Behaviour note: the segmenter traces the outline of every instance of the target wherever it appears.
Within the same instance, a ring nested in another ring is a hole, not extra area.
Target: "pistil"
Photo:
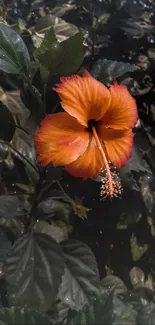
[[[105,175],[101,180],[102,185],[101,186],[101,190],[100,194],[102,198],[107,196],[111,197],[111,198],[115,196],[116,197],[120,196],[122,192],[122,188],[120,179],[116,172],[117,171],[111,171],[110,168],[109,163],[106,156],[103,146],[102,142],[100,140],[96,131],[95,126],[92,126],[92,132],[94,137],[96,141],[97,146],[99,150],[99,152],[103,159],[103,163],[105,174]]]
[[[92,132],[97,144],[99,151],[102,156],[103,160],[103,165],[105,166],[107,182],[106,186],[107,188],[107,195],[111,197],[115,196],[114,195],[115,187],[114,189],[112,175],[110,169],[109,164],[106,157],[103,147],[103,146],[99,138],[95,128],[96,127],[92,126]]]

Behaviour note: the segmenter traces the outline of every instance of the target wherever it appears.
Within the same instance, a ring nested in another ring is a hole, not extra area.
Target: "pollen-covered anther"
[[[101,180],[101,189],[100,193],[101,199],[103,199],[107,197],[107,196],[112,197],[117,197],[121,196],[123,189],[121,183],[121,181],[119,175],[115,172],[117,171],[112,171],[114,172],[111,172],[112,185],[113,189],[113,193],[111,194],[109,190],[109,180],[106,172],[105,175]]]

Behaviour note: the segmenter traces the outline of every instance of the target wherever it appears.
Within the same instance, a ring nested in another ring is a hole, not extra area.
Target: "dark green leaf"
[[[52,28],[56,36],[56,39],[60,42],[65,40],[68,38],[69,38],[77,33],[78,33],[78,29],[75,25],[71,24],[60,18],[50,14],[40,18],[37,23],[35,27],[35,31],[36,31],[38,36],[38,34],[44,34],[46,33]]]
[[[3,104],[8,108],[13,115],[18,116],[16,115],[20,116],[21,121],[20,121],[23,126],[23,122],[26,122],[28,118],[29,113],[28,111],[21,100],[20,95],[20,91],[18,90],[8,91],[4,91],[4,89],[0,88],[0,99]]]
[[[152,48],[148,49],[147,54],[148,52],[148,57],[153,60],[155,60],[155,48]]]
[[[45,115],[45,113],[43,107],[42,98],[41,100],[41,95],[37,88],[32,85],[24,84],[23,88],[21,90],[21,98],[25,106],[28,108],[32,115],[36,123],[39,124],[42,118],[43,119]]]
[[[27,74],[29,70],[30,63],[30,59],[29,54],[27,48],[25,44],[19,35],[13,30],[5,24],[1,23],[0,24],[0,70],[1,70],[7,73],[15,74],[19,75],[24,78]]]
[[[152,211],[153,213],[154,203],[154,194],[151,188],[150,183],[151,176],[152,175],[144,173],[146,174],[141,175],[139,179],[139,183],[141,192],[145,205],[151,215]]]
[[[151,176],[151,171],[147,163],[142,158],[136,146],[134,145],[132,149],[132,155],[130,159],[129,159],[127,163],[124,167],[120,169],[120,175],[123,185],[124,186],[132,190],[139,191],[140,191],[140,189],[132,173],[133,171],[138,173],[140,172],[145,173],[149,173]]]
[[[12,245],[11,241],[9,240],[5,230],[6,228],[2,226],[0,226],[0,263],[3,263],[8,253],[10,252]]]
[[[47,15],[42,17],[38,20],[36,25],[35,27],[35,31],[40,34],[43,34],[49,31],[50,28],[54,26],[54,21],[56,18],[56,17],[50,14]]]
[[[132,211],[126,211],[122,213],[119,217],[119,219],[117,223],[117,228],[118,230],[127,229],[130,227],[131,227],[137,223],[142,217],[141,213],[140,212],[135,210],[135,209],[130,210]]]
[[[45,68],[52,74],[68,75],[69,74],[74,73],[77,71],[83,60],[83,39],[81,33],[80,33],[75,34],[75,35],[60,43],[58,43],[51,47],[51,49],[46,51],[45,53],[39,54],[37,58],[40,64]]]
[[[67,4],[62,4],[59,6],[55,6],[55,7],[51,9],[51,13],[54,15],[58,16],[59,17],[63,16],[71,10],[76,9],[76,4],[72,4],[66,3]]]
[[[119,172],[120,176],[123,187],[124,188],[128,188],[126,189],[133,190],[139,192],[140,192],[140,189],[132,173],[128,168],[127,166],[123,167],[119,170]]]
[[[26,172],[30,181],[30,182],[35,184],[38,183],[39,179],[39,173],[37,167],[36,153],[33,141],[33,137],[31,136],[19,129],[18,130],[17,128],[16,133],[12,141],[12,146],[15,150],[14,156],[19,158],[24,164],[25,166]]]
[[[10,195],[0,195],[0,217],[9,218],[11,218],[17,216],[17,212],[19,207],[20,202],[18,198],[16,196]]]
[[[57,43],[57,39],[60,43],[61,42],[78,33],[78,28],[75,26],[69,23],[58,17],[57,17],[50,14],[45,16],[44,16],[39,19],[35,27],[35,31],[36,31],[35,35],[33,35],[33,40],[35,47],[36,45],[36,49],[34,52],[34,56],[37,62],[38,63],[39,63],[38,58],[37,60],[38,55],[45,52],[45,49],[50,51],[51,47],[51,46],[55,47]],[[43,65],[39,64],[40,66],[40,71],[41,75],[45,81],[46,82],[48,78],[49,74],[49,71]]]
[[[0,110],[1,114],[0,123],[0,139],[4,140],[5,141],[11,141],[13,137],[15,132],[14,119],[9,109],[0,101]]]
[[[73,318],[73,314],[69,312],[68,316],[67,323],[73,325],[95,325],[93,324],[102,325],[136,325],[135,316],[135,314],[131,307],[126,307],[116,296],[113,302],[113,297],[112,295],[105,299],[104,295],[102,295],[98,297],[97,296],[96,300],[90,301],[89,305],[86,305],[83,309],[83,310],[78,312],[77,316]]]
[[[141,172],[146,173],[146,172],[151,174],[151,172],[150,168],[146,162],[146,161],[142,159],[141,155],[136,145],[133,145],[132,151],[132,155],[130,159],[128,161],[125,167],[130,171]]]
[[[56,166],[49,165],[46,170],[46,180],[47,178],[48,182],[52,182],[55,181],[60,180],[60,179],[62,176],[63,171],[63,167],[59,166],[55,167]]]
[[[84,325],[89,325],[94,324],[107,325],[107,324],[111,325],[115,324],[124,325],[136,325],[135,317],[136,319],[136,313],[128,303],[127,307],[119,298],[119,294],[124,292],[126,290],[125,286],[122,281],[118,278],[113,276],[107,276],[102,282],[102,286],[100,295],[94,299],[90,300],[89,305],[84,306],[83,310],[78,312],[77,316],[73,319],[70,318],[71,314],[69,312],[68,323],[70,324],[79,325],[77,324]]]
[[[111,15],[108,13],[104,13],[100,15],[98,19],[98,23],[103,25],[106,24]]]
[[[134,267],[130,270],[129,275],[131,283],[134,288],[139,287],[144,287],[145,285],[145,276],[143,270],[138,267]]]
[[[53,302],[51,307],[46,314],[49,318],[50,320],[50,325],[55,325],[59,324],[58,317],[57,305],[58,305],[57,301],[56,301],[54,302]]]
[[[11,304],[23,307],[28,307],[35,308],[40,311],[45,311],[49,309],[58,291],[59,286],[64,270],[64,260],[61,248],[54,239],[44,234],[38,234],[27,234],[21,237],[15,242],[9,255],[4,264],[4,271],[8,285],[8,299]]]
[[[41,45],[37,48],[35,50],[33,54],[36,60],[38,56],[43,53],[50,49],[57,41],[53,27],[51,27],[47,32],[45,35],[45,36],[42,42],[41,41]]]
[[[139,313],[140,311],[143,307],[145,305],[148,303],[149,303],[151,296],[151,291],[149,291],[145,288],[139,287],[141,288],[136,288],[131,291],[127,291],[123,293],[120,295],[120,299],[123,301],[126,306],[130,305],[134,309],[136,313]]]
[[[40,66],[40,71],[43,78],[45,81],[48,78],[49,72],[44,66],[40,65],[38,60],[38,56],[42,54],[48,50],[50,50],[50,48],[56,44],[57,44],[57,40],[55,36],[55,33],[53,27],[51,27],[46,33],[44,38],[39,47],[35,49],[34,53],[33,54],[36,61]],[[43,16],[42,18],[44,18]]]
[[[4,5],[3,0],[1,0],[0,3],[0,16],[3,16],[4,12]]]
[[[137,36],[137,37],[139,36],[140,37],[144,35],[144,29],[140,25],[139,23],[132,20],[126,20],[122,19],[121,22],[122,27],[121,27],[126,33],[131,35],[132,36]]]
[[[138,245],[136,237],[135,237],[133,233],[130,239],[131,252],[132,258],[134,262],[139,260],[146,252],[148,249],[148,244],[146,244],[142,246]]]
[[[155,304],[153,303],[149,303],[141,309],[137,317],[137,325],[154,325],[155,323]]]
[[[125,285],[123,281],[119,278],[117,276],[109,275],[107,276],[106,277],[102,279],[100,287],[101,287],[101,293],[107,293],[107,295],[111,294],[112,293],[115,295],[126,291],[127,290]]]
[[[134,72],[134,71],[139,69],[136,65],[128,63],[121,62],[108,60],[106,59],[98,59],[100,60],[96,61],[92,68],[91,75],[92,73],[93,77],[100,81],[104,83],[108,83],[113,81],[112,80],[118,77],[122,76],[128,72]]]
[[[0,325],[35,325],[41,324],[39,325],[46,324],[50,324],[49,320],[47,316],[36,311],[30,309],[24,308],[14,307],[8,308],[4,307],[6,308],[0,308]]]
[[[16,238],[17,238],[23,234],[25,230],[25,227],[23,223],[21,222],[20,217],[21,216],[26,215],[26,213],[24,210],[22,214],[22,211],[18,211],[18,213],[19,217],[16,217],[8,219],[4,218],[0,218],[0,225],[1,225],[9,229],[14,236]]]
[[[37,207],[36,210],[36,215],[37,217],[42,219],[45,218],[49,218],[54,217],[57,213],[61,215],[63,215],[67,217],[69,213],[69,209],[67,209],[67,206],[62,202],[51,197],[50,199],[50,197],[45,200],[40,202]]]
[[[16,33],[20,35],[21,34],[24,29],[25,31],[26,25],[25,21],[19,18],[16,24],[12,26],[12,28]]]
[[[9,152],[9,148],[8,143],[3,141],[4,140],[0,140],[0,160],[1,162],[6,160],[8,156]]]
[[[62,281],[59,292],[59,296],[63,302],[67,305],[72,309],[76,310],[80,310],[85,304],[89,302],[89,298],[97,295],[99,291],[99,274],[96,261],[94,256],[92,252],[89,247],[85,244],[79,241],[73,240],[69,240],[62,243],[61,246],[63,250],[65,255],[66,261],[65,273],[62,278]]]
[[[69,312],[69,307],[61,301],[57,303],[56,306],[55,310],[57,311],[57,322],[53,325],[58,324],[63,324],[63,322],[66,318],[67,320],[68,310]],[[70,325],[69,323],[68,325]]]
[[[35,227],[35,232],[42,233],[46,234],[50,236],[58,242],[58,243],[63,241],[67,239],[68,239],[68,230],[66,225],[62,222],[57,223],[53,221],[53,222],[49,224],[48,222],[44,221],[38,221],[40,222],[36,222]]]

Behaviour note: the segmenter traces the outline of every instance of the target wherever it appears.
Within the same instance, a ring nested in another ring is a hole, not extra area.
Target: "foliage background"
[[[155,312],[154,296],[155,258],[154,242],[155,230],[154,200],[155,192],[154,180],[155,158],[154,141],[155,97],[155,1],[112,0],[72,1],[36,1],[20,0],[15,2],[9,1],[1,2],[0,44],[0,74],[1,78],[0,99],[1,118],[0,123],[0,274],[0,291],[1,297],[0,324],[40,324],[44,322],[52,324],[117,324],[153,324]],[[37,163],[33,141],[33,137],[40,122],[47,113],[57,112],[61,110],[58,97],[52,90],[53,85],[58,81],[60,76],[75,73],[80,73],[83,67],[87,68],[96,78],[107,85],[115,78],[120,82],[126,84],[137,101],[140,118],[137,125],[133,154],[126,166],[119,171],[124,190],[121,200],[117,199],[100,201],[100,177],[96,180],[91,179],[85,182],[71,177],[61,168],[48,167],[44,169]]]

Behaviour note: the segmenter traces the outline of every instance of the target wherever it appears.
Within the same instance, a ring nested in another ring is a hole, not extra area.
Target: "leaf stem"
[[[6,141],[0,140],[0,143],[7,145],[9,147],[21,157],[22,159],[23,160],[28,164],[39,174],[39,171],[33,163],[23,155],[17,150],[9,143]]]
[[[91,30],[92,44],[92,61],[94,61],[95,53],[94,54],[95,41],[95,37],[96,25],[96,21],[94,13],[94,0],[92,0],[91,5],[91,12],[92,26]]]
[[[23,131],[25,134],[29,135],[29,134],[24,128],[20,126],[15,123],[10,122],[10,124],[11,124],[17,128]]]
[[[52,111],[52,114],[55,113],[55,112],[59,106],[60,102],[59,100],[58,100],[55,105]]]
[[[73,202],[72,198],[65,192],[60,182],[58,181],[56,181],[57,184],[62,192],[63,192],[64,196],[66,196],[67,199],[71,202]]]

